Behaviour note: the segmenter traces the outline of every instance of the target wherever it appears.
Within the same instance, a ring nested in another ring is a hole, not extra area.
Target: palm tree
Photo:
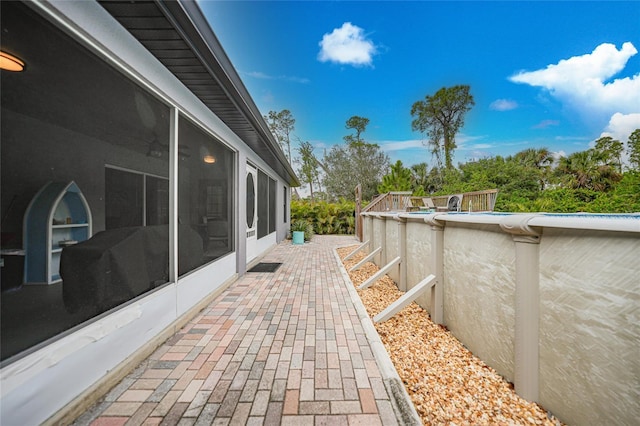
[[[558,167],[558,172],[568,177],[568,182],[569,186],[575,189],[579,188],[590,189],[598,191],[606,191],[616,182],[620,180],[621,176],[611,164],[605,164],[605,159],[601,153],[592,149],[574,153],[567,157],[561,158]]]
[[[541,148],[530,148],[517,153],[514,156],[515,160],[528,167],[531,167],[537,169],[540,176],[539,181],[541,190],[545,190],[545,185],[548,179],[552,163],[553,165],[554,159],[552,153],[545,147]]]

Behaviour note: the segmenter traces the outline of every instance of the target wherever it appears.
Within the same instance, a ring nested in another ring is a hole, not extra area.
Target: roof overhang
[[[296,175],[221,45],[197,3],[189,0],[97,0],[101,5],[192,92],[263,160],[291,186],[300,186]]]

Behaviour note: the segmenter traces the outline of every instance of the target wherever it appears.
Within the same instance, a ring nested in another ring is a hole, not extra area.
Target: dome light
[[[9,71],[18,72],[23,71],[25,67],[25,63],[21,60],[14,56],[3,51],[0,51],[0,69]]]

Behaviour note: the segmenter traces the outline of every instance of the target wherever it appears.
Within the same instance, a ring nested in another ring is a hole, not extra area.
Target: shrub
[[[323,201],[312,202],[308,200],[295,200],[291,202],[291,217],[292,223],[298,220],[302,220],[311,224],[314,232],[317,234],[353,234],[355,231],[355,203],[350,201],[342,200],[337,203],[330,203]]]

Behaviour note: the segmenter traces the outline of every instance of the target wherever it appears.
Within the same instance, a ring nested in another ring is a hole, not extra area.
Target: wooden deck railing
[[[423,197],[411,196],[411,192],[391,192],[379,195],[361,211],[364,212],[378,212],[401,211],[429,209],[432,205],[436,210],[443,211],[450,211],[449,199],[453,195],[457,195],[461,200],[459,211],[484,212],[494,210],[498,192],[497,188],[490,190],[486,190],[440,196]]]
[[[405,211],[412,206],[411,197],[411,191],[401,192],[390,192],[378,195],[375,199],[365,207],[361,212],[371,212],[373,211],[378,212],[401,211]]]
[[[461,211],[481,212],[488,211],[493,211],[494,209],[498,193],[498,189],[490,189],[492,190],[487,190],[463,193],[454,195],[462,195],[462,202],[460,208]],[[439,196],[431,197],[433,203],[436,207],[447,208],[450,195],[446,195],[444,196]]]

